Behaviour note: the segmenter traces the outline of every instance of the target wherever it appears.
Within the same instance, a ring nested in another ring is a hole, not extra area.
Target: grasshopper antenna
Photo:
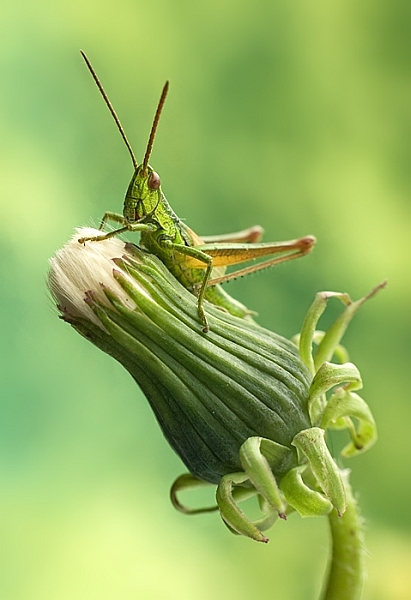
[[[128,140],[124,130],[118,117],[103,87],[97,76],[95,71],[85,53],[81,49],[80,52],[100,92],[112,116],[123,139],[125,143],[131,157],[134,168],[137,170],[138,164],[131,146]]]
[[[142,167],[142,174],[145,174],[148,163],[152,149],[155,136],[157,128],[161,114],[165,101],[167,94],[169,86],[169,81],[166,81],[159,101],[153,122],[147,147],[145,155],[143,160]]]

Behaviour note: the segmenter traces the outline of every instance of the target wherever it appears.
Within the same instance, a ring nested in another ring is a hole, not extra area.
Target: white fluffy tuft
[[[126,253],[124,242],[115,237],[96,242],[88,241],[83,244],[78,243],[78,239],[101,235],[101,231],[87,227],[77,228],[71,240],[50,259],[49,288],[61,311],[66,312],[70,315],[89,319],[101,327],[102,325],[94,313],[85,301],[85,293],[90,290],[103,303],[110,305],[102,290],[101,284],[115,292],[119,299],[132,310],[135,308],[135,303],[131,300],[113,277],[113,268],[117,268],[113,263],[113,258],[122,256]]]

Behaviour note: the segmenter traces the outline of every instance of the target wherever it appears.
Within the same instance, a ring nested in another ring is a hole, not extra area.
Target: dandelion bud
[[[344,494],[338,470],[328,451],[321,428],[340,425],[351,414],[368,422],[357,433],[363,450],[376,436],[371,414],[362,400],[350,390],[360,388],[361,382],[358,372],[352,364],[317,368],[312,359],[303,361],[295,344],[253,323],[233,316],[205,302],[209,331],[204,333],[198,315],[196,298],[175,279],[158,258],[116,238],[79,244],[77,239],[94,237],[99,232],[82,228],[51,260],[49,286],[62,318],[93,343],[120,362],[129,372],[145,394],[169,443],[181,458],[191,474],[180,479],[173,485],[172,498],[175,507],[190,513],[176,498],[180,491],[206,482],[218,485],[217,500],[222,517],[231,530],[260,541],[268,541],[261,532],[279,516],[285,519],[287,511],[294,509],[305,515],[322,514],[335,507],[340,514],[344,511]],[[262,521],[257,524],[251,522],[238,507],[237,498],[250,491],[258,496],[264,513]],[[318,318],[315,312],[302,334],[303,356],[310,356],[313,324]],[[324,394],[333,386],[346,381],[350,385],[328,405]],[[355,453],[355,433],[349,453]],[[329,345],[338,342],[338,335],[334,335]]]

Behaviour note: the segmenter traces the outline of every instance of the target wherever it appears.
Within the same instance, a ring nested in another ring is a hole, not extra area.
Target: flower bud
[[[185,464],[191,474],[179,477],[172,487],[171,498],[175,507],[186,514],[218,509],[230,530],[263,542],[269,541],[261,532],[294,509],[304,516],[327,515],[334,507],[340,516],[345,510],[346,496],[340,472],[326,445],[325,429],[347,429],[351,439],[343,454],[350,457],[369,448],[376,441],[376,426],[368,406],[354,391],[362,387],[361,375],[339,343],[352,317],[365,300],[375,294],[385,283],[357,302],[352,302],[348,295],[328,292],[318,294],[305,319],[299,339],[299,346],[245,319],[236,317],[205,301],[209,330],[206,334],[199,319],[196,297],[178,282],[157,257],[117,238],[78,242],[98,236],[98,231],[83,228],[51,259],[49,286],[63,319],[94,344],[120,362],[129,372],[145,394],[169,443]],[[177,497],[182,490],[197,488],[206,483],[217,484],[217,506],[192,510],[184,506]],[[316,330],[318,320],[332,296],[342,301],[345,309],[325,334]],[[239,509],[238,502],[256,494],[264,517],[254,523]],[[343,357],[342,364],[330,363],[333,356]],[[319,347],[313,354],[313,343]]]
[[[272,440],[293,450],[291,443],[297,432],[310,426],[307,401],[311,375],[299,357],[297,348],[291,342],[252,323],[232,316],[207,303],[206,307],[210,330],[206,335],[202,332],[193,295],[181,286],[156,257],[115,238],[78,245],[78,238],[94,235],[95,231],[79,230],[68,244],[51,259],[49,285],[63,318],[89,340],[122,363],[139,385],[149,401],[167,439],[193,475],[208,482],[217,483],[223,475],[242,470],[239,451],[244,441],[255,435]]]

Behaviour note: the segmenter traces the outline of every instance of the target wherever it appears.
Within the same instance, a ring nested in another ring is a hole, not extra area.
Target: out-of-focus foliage
[[[132,173],[130,159],[77,50],[86,50],[117,110],[138,157],[142,158],[157,100],[165,78],[172,83],[150,162],[162,176],[163,189],[176,212],[200,234],[222,233],[258,223],[265,227],[267,241],[313,234],[319,239],[314,253],[305,259],[228,284],[227,290],[260,314],[260,323],[289,337],[297,331],[316,290],[335,289],[359,297],[387,276],[389,287],[360,311],[344,341],[364,378],[364,394],[379,425],[379,442],[372,452],[348,462],[368,525],[369,575],[364,599],[401,600],[411,597],[410,474],[411,465],[409,379],[410,345],[410,93],[410,2],[286,2],[282,0],[211,0],[206,3],[172,0],[100,2],[91,0],[51,3],[25,1],[0,8],[1,288],[0,513],[2,537],[0,595],[11,600],[64,599],[204,598],[230,596],[308,600],[316,597],[326,555],[327,535],[317,522],[294,517],[275,527],[268,548],[231,536],[214,515],[189,519],[174,512],[167,499],[169,485],[184,468],[166,445],[145,401],[125,371],[58,321],[44,287],[47,258],[68,239],[75,225],[97,223],[105,210],[121,211],[124,193]]]

